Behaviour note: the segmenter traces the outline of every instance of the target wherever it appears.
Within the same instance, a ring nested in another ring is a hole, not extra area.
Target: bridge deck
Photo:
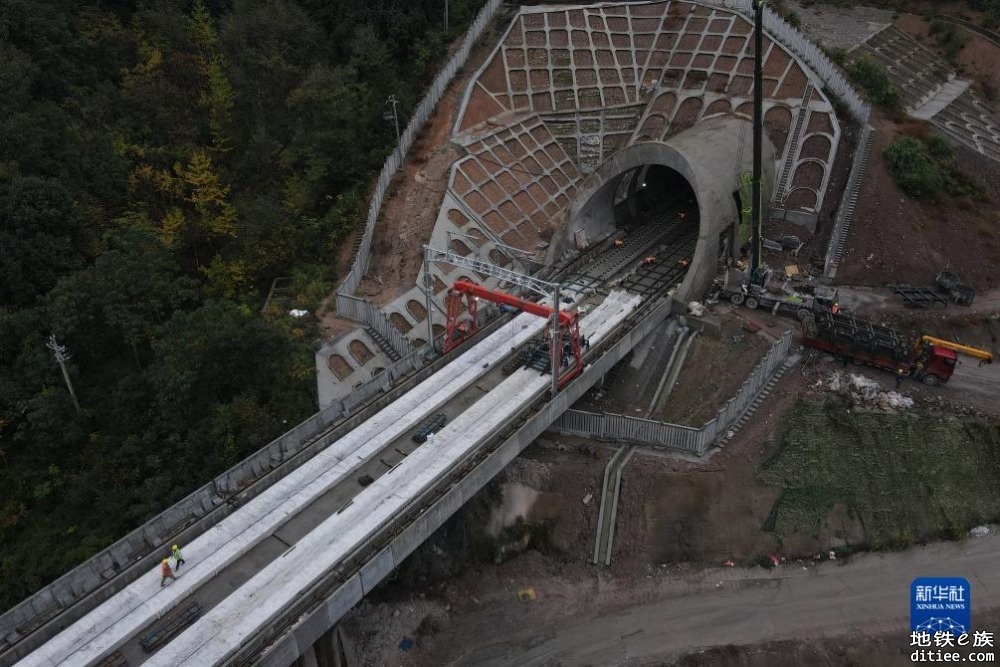
[[[334,564],[409,500],[439,474],[474,449],[505,419],[548,390],[549,377],[523,368],[504,378],[502,361],[546,328],[546,321],[523,313],[268,489],[184,548],[188,561],[177,580],[160,589],[157,572],[146,574],[23,660],[22,665],[91,664],[116,651],[134,665],[150,659],[151,664],[208,664],[246,639],[246,629],[230,629],[228,623],[260,624],[281,610],[306,584]],[[650,295],[643,289],[641,295],[617,290],[602,300],[600,294],[589,297],[594,302],[582,305],[582,331],[594,345]],[[203,616],[151,657],[144,652],[139,641],[166,614],[196,600]],[[430,414],[446,413],[450,421],[429,444],[417,446],[409,440],[413,432]],[[197,638],[221,632],[210,648]],[[632,260],[623,258],[617,270],[635,271]],[[362,488],[357,479],[369,474],[376,482]],[[268,598],[266,609],[257,600]],[[659,243],[663,235],[651,235]]]

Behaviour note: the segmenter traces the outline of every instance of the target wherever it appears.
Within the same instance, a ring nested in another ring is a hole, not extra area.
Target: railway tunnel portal
[[[611,156],[582,182],[570,210],[569,221],[557,251],[584,244],[624,229],[626,233],[646,225],[671,226],[677,234],[666,236],[667,247],[660,246],[662,252],[671,252],[670,244],[693,236],[697,238],[689,270],[678,292],[679,300],[695,298],[707,288],[716,274],[719,259],[737,249],[736,232],[740,197],[738,185],[742,174],[750,170],[752,159],[750,122],[731,116],[707,120],[662,142],[650,141],[635,144]],[[774,147],[766,135],[763,142],[764,185],[763,197],[766,201],[770,194],[767,184],[774,183]]]

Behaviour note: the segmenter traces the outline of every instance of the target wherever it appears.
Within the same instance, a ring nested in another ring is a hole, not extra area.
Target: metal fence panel
[[[735,422],[786,358],[791,344],[791,332],[785,332],[758,364],[737,392],[718,412],[716,416],[699,428],[609,413],[596,413],[580,410],[566,410],[552,425],[552,430],[570,435],[628,441],[653,447],[688,451],[699,455],[704,454],[717,438],[718,434]]]

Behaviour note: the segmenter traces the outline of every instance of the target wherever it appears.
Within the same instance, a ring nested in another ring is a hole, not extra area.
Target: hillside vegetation
[[[335,279],[334,251],[360,222],[371,177],[395,144],[394,129],[382,118],[388,94],[397,96],[402,125],[443,59],[447,44],[465,30],[482,0],[450,0],[450,34],[444,34],[442,1],[327,0],[147,0],[136,3],[6,0],[0,18],[0,322],[0,576],[0,607],[9,607],[210,479],[313,411],[315,381],[309,328],[288,317],[261,318],[262,301],[274,277],[292,276],[297,306],[312,306]],[[81,404],[77,412],[46,342],[51,333],[69,349],[67,369]]]

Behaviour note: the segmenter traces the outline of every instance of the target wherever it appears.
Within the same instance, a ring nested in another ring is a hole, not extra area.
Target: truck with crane
[[[807,293],[792,289],[787,282],[775,286],[773,278],[773,271],[765,265],[760,265],[748,280],[747,272],[728,268],[720,279],[716,280],[714,287],[714,298],[728,301],[735,306],[744,306],[752,310],[757,309],[771,310],[775,314],[791,315],[804,322],[815,314],[830,310],[837,301],[838,295],[836,289],[819,286]]]
[[[929,386],[936,386],[946,382],[953,376],[959,353],[979,359],[980,364],[993,363],[993,354],[989,351],[926,335],[913,339],[897,329],[873,323],[844,312],[825,312],[804,322],[803,345],[824,351],[844,360],[905,374]]]

